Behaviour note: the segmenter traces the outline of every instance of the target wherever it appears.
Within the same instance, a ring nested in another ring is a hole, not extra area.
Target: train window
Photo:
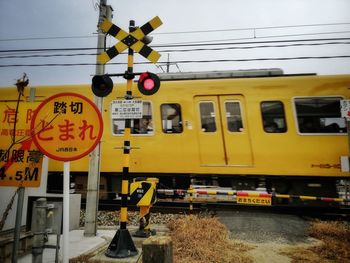
[[[214,106],[213,102],[200,102],[199,106],[200,110],[201,126],[202,131],[205,132],[215,132],[217,128],[216,127],[215,115]]]
[[[279,101],[264,101],[266,102],[261,102],[261,109],[263,124],[264,131],[268,133],[283,133],[287,131],[287,129],[284,110],[283,103]]]
[[[131,134],[135,134],[152,135],[154,134],[154,130],[152,120],[153,122],[152,115],[152,110],[151,103],[147,101],[143,101],[143,108],[142,119],[135,119],[131,120]],[[125,119],[112,119],[112,134],[115,135],[120,135],[124,134],[125,123]]]
[[[183,131],[182,121],[181,110],[181,106],[178,104],[162,104],[161,107],[162,128],[162,129],[164,133],[182,133]]]
[[[228,130],[232,132],[242,132],[243,130],[243,126],[242,119],[240,102],[238,101],[225,101],[226,121],[227,119]]]
[[[345,119],[341,117],[340,107],[340,103],[341,97],[313,97],[311,98],[295,98],[294,101],[299,132],[302,133],[346,133],[347,131],[346,126]]]

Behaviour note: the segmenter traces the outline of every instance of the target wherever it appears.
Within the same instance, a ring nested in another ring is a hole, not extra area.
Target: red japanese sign
[[[31,130],[33,133],[33,141],[42,153],[53,159],[61,161],[72,161],[83,157],[91,152],[100,140],[103,132],[103,122],[101,114],[99,110],[93,102],[87,98],[79,94],[73,93],[61,93],[50,97],[43,101],[35,111],[31,124]]]
[[[17,103],[13,101],[0,102],[0,182],[0,186],[12,186],[35,187],[40,187],[42,164],[42,154],[32,142],[30,127],[31,120],[33,116],[35,107],[39,104],[30,102],[20,103],[18,106],[18,111],[16,111]]]

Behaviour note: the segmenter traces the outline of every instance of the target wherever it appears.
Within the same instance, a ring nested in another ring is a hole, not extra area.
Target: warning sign
[[[39,104],[37,103],[20,102],[17,109],[17,102],[13,101],[8,102],[1,102],[0,105],[0,186],[12,186],[35,187],[39,187],[40,185],[43,155],[34,144],[31,137],[30,123],[34,113],[35,107]]]
[[[273,203],[271,203],[271,198],[269,197],[257,197],[241,196],[237,196],[237,202],[238,204],[255,205],[262,205],[269,206]]]
[[[111,103],[111,119],[142,119],[142,100],[113,100]]]
[[[103,132],[103,123],[101,114],[99,110],[93,102],[87,98],[79,94],[71,93],[61,93],[50,97],[43,101],[36,110],[31,123],[31,129],[33,133],[33,140],[42,153],[53,159],[61,161],[71,161],[81,158],[91,152],[100,140]]]

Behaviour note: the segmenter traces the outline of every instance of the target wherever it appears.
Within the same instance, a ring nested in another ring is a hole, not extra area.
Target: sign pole
[[[121,197],[120,220],[120,228],[115,235],[108,248],[105,254],[106,256],[114,258],[123,258],[132,256],[137,255],[138,252],[134,244],[130,234],[127,228],[127,205],[129,190],[129,184],[128,180],[129,172],[130,159],[131,141],[130,143],[131,135],[131,119],[126,118],[125,121],[124,137],[123,156],[123,161],[122,182]],[[128,68],[125,74],[125,78],[127,79],[126,92],[125,99],[128,100],[132,99],[132,84],[134,76],[133,71],[133,51],[130,47],[128,50]],[[131,33],[135,26],[135,22],[131,19],[129,29]]]
[[[70,163],[71,162],[67,161],[64,163],[63,187],[64,189],[63,196],[63,263],[68,263],[69,261],[69,208],[70,198],[69,194],[70,186]]]
[[[12,262],[15,263],[17,262],[17,256],[20,238],[21,225],[22,217],[22,213],[24,200],[25,188],[22,186],[20,186],[18,190],[18,197],[17,204],[16,217],[14,233],[14,240],[12,252]]]
[[[87,155],[94,149],[101,139],[103,132],[103,122],[101,113],[95,104],[90,100],[84,96],[74,93],[59,93],[45,99],[37,108],[31,121],[31,129],[33,132],[33,141],[40,151],[51,159],[64,162],[63,171],[63,244],[63,262],[68,263],[69,259],[69,209],[70,197],[69,193],[70,185],[70,161],[79,159]]]

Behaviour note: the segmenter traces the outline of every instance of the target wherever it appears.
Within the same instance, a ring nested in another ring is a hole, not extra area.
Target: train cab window
[[[147,135],[153,135],[154,133],[153,123],[152,112],[152,108],[151,103],[147,101],[143,101],[142,119],[135,119],[131,120],[131,134],[138,135],[136,134]],[[117,136],[120,135],[124,134],[125,124],[125,119],[112,119],[112,134]]]
[[[287,129],[284,110],[283,103],[279,101],[264,101],[266,102],[261,102],[261,109],[263,124],[264,131],[268,133],[283,133],[287,131]]]
[[[181,106],[178,104],[162,104],[161,107],[162,128],[162,129],[164,133],[182,133],[183,131],[182,119],[181,110]]]
[[[294,101],[297,120],[298,127],[298,131],[301,133],[331,134],[338,133],[346,133],[347,131],[345,119],[341,117],[340,104],[341,97],[310,97],[308,98],[295,98]]]
[[[242,119],[240,102],[238,101],[225,101],[225,108],[227,124],[228,130],[231,132],[242,132],[243,130],[243,126]]]
[[[210,132],[214,132],[217,130],[216,125],[215,115],[214,106],[213,102],[200,102],[199,107],[200,110],[201,126],[202,131],[207,133]]]

